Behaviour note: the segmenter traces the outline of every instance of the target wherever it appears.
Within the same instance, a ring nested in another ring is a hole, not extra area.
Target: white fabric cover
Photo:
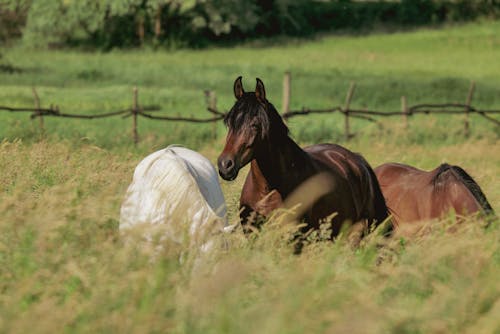
[[[175,242],[184,242],[187,233],[190,239],[189,244],[195,242],[201,245],[207,240],[208,234],[222,230],[227,227],[226,206],[224,198],[219,182],[217,173],[208,159],[196,152],[180,146],[170,146],[165,149],[152,153],[140,162],[135,169],[132,182],[128,188],[120,212],[120,229],[124,230],[141,225],[147,231],[146,235],[149,240],[156,228],[161,228],[162,235]]]

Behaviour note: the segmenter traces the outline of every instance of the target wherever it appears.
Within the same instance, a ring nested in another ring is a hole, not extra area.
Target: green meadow
[[[214,162],[223,146],[226,131],[222,122],[216,125],[217,137],[212,137],[212,125],[152,121],[139,117],[140,142],[136,148],[131,141],[131,118],[117,117],[90,121],[44,117],[45,135],[40,134],[37,120],[30,120],[28,113],[17,114],[0,111],[0,322],[0,333],[50,332],[211,333],[500,333],[500,226],[498,218],[486,229],[482,220],[473,217],[458,225],[453,214],[438,222],[429,222],[424,232],[386,239],[373,232],[356,250],[342,237],[334,243],[317,238],[296,257],[279,216],[273,217],[259,234],[248,238],[240,232],[218,237],[229,247],[221,247],[206,255],[182,245],[166,245],[153,262],[149,251],[122,239],[117,230],[121,201],[138,162],[149,153],[175,142],[197,150]],[[195,50],[116,50],[104,53],[69,50],[31,50],[20,47],[2,49],[2,62],[15,71],[0,71],[0,106],[33,107],[32,87],[36,87],[42,106],[57,105],[64,113],[95,114],[131,107],[134,86],[139,87],[139,104],[162,106],[158,115],[208,117],[203,90],[215,90],[219,110],[228,110],[234,101],[232,87],[235,77],[242,75],[245,89],[253,92],[256,76],[265,82],[268,99],[281,109],[283,73],[292,72],[292,109],[332,107],[343,104],[351,81],[358,85],[351,106],[384,111],[399,111],[403,94],[411,105],[421,103],[465,102],[471,80],[477,83],[472,105],[482,109],[500,109],[500,22],[482,22],[467,25],[363,36],[327,35],[276,43],[258,41],[236,47]],[[463,166],[480,185],[497,214],[500,210],[500,128],[476,115],[471,116],[471,135],[467,140],[463,134],[463,115],[413,116],[407,130],[399,117],[384,119],[381,125],[352,119],[354,138],[348,142],[343,139],[343,117],[335,114],[291,118],[288,124],[293,137],[300,143],[336,142],[363,154],[373,167],[392,160],[431,170],[444,162]],[[229,210],[229,222],[236,222],[239,196],[246,169],[234,182],[221,181]]]
[[[220,110],[228,110],[233,102],[232,85],[236,76],[243,75],[246,90],[254,90],[256,76],[264,81],[270,101],[280,109],[283,75],[286,70],[292,72],[292,88],[291,109],[324,108],[343,104],[350,83],[355,82],[357,87],[352,103],[353,107],[388,111],[401,110],[400,99],[405,94],[409,104],[455,102],[464,103],[472,79],[477,85],[472,104],[483,109],[499,108],[498,99],[500,95],[498,88],[500,45],[498,21],[456,27],[381,35],[357,36],[321,36],[313,40],[293,40],[281,45],[268,46],[264,42],[224,49],[165,51],[114,51],[107,53],[27,50],[23,48],[8,49],[4,53],[4,61],[18,71],[13,73],[0,73],[0,103],[12,106],[34,106],[31,87],[36,87],[43,106],[58,105],[63,112],[90,114],[123,109],[132,105],[134,85],[139,88],[139,103],[143,105],[160,105],[163,109],[162,114],[173,116],[208,116],[203,90],[215,90]],[[73,141],[83,138],[93,144],[110,149],[129,144],[131,120],[118,118],[88,121],[50,119],[46,121],[47,132]],[[138,127],[147,148],[178,142],[198,148],[203,146],[211,135],[211,127],[180,123],[153,122],[142,118]],[[314,142],[324,140],[341,139],[342,120],[338,115],[293,118],[290,123],[294,136],[301,141]],[[1,112],[0,116],[3,125],[0,136],[10,138],[36,136],[27,115],[12,115]],[[480,117],[471,124],[483,136],[483,127],[488,127]],[[354,121],[354,128],[364,129],[370,123]],[[219,137],[224,137],[224,126],[218,124]]]

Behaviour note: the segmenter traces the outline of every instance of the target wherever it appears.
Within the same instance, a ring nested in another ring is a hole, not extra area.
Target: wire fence
[[[347,141],[353,137],[350,125],[351,118],[359,119],[380,124],[382,122],[377,118],[394,117],[401,117],[404,123],[405,128],[409,127],[408,118],[415,115],[424,114],[464,114],[464,137],[470,137],[470,114],[478,114],[499,128],[500,121],[491,115],[500,114],[500,110],[484,110],[472,106],[472,100],[475,89],[475,82],[472,81],[464,104],[458,103],[425,103],[408,106],[406,96],[401,97],[401,111],[379,111],[364,109],[355,109],[350,106],[356,87],[355,83],[351,83],[343,106],[338,106],[321,109],[310,109],[305,107],[300,110],[290,110],[291,88],[291,75],[288,71],[284,77],[283,88],[282,117],[287,120],[293,117],[321,114],[341,113],[344,117],[344,134]],[[207,105],[206,109],[212,116],[206,118],[184,117],[177,117],[153,114],[154,112],[161,111],[162,107],[155,105],[143,106],[138,103],[138,89],[134,86],[133,93],[133,102],[132,107],[111,112],[95,114],[75,114],[61,112],[58,106],[51,105],[47,108],[41,108],[38,93],[34,87],[32,91],[36,107],[18,107],[0,106],[0,111],[15,112],[29,112],[31,119],[38,118],[41,134],[45,135],[44,117],[58,117],[78,119],[95,119],[119,116],[124,118],[132,116],[132,138],[135,144],[139,143],[138,126],[138,116],[153,120],[175,122],[202,123],[212,123],[213,138],[216,138],[216,123],[224,118],[227,112],[218,110],[215,91],[204,91]]]

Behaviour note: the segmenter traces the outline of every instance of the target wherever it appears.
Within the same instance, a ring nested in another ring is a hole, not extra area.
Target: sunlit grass
[[[374,234],[356,250],[343,238],[334,243],[322,240],[309,244],[300,256],[292,255],[293,248],[279,217],[272,218],[258,236],[248,238],[239,232],[223,237],[230,248],[219,248],[201,258],[196,250],[166,243],[154,262],[142,245],[123,241],[117,230],[120,205],[136,164],[148,153],[175,142],[198,150],[214,162],[222,148],[225,132],[222,123],[217,125],[218,138],[213,141],[211,125],[189,125],[139,120],[140,145],[136,148],[131,143],[131,118],[82,121],[45,118],[46,139],[41,139],[37,120],[30,121],[28,116],[1,112],[0,157],[0,332],[141,332],[214,333],[373,333],[402,332],[423,333],[446,332],[493,333],[499,331],[500,226],[498,220],[485,230],[481,221],[473,218],[457,226],[453,216],[432,224],[428,234],[386,240]],[[33,106],[31,87],[36,86],[44,107],[56,102],[66,112],[96,113],[129,107],[132,103],[132,88],[139,85],[139,101],[145,105],[158,104],[172,114],[206,116],[203,89],[215,89],[221,110],[233,104],[232,83],[242,73],[246,90],[253,90],[254,76],[264,79],[269,99],[280,107],[282,72],[292,70],[292,108],[342,105],[350,80],[358,83],[352,106],[399,111],[401,94],[407,95],[410,104],[421,102],[464,102],[470,80],[478,81],[474,102],[485,108],[500,107],[498,80],[500,73],[498,23],[491,22],[444,29],[359,37],[333,36],[281,46],[254,48],[250,45],[229,49],[167,52],[119,51],[103,54],[57,51],[6,50],[4,59],[24,71],[16,74],[0,73],[0,105]],[[390,120],[381,127],[354,120],[351,128],[357,135],[347,144],[343,138],[343,119],[339,116],[315,116],[289,120],[292,136],[304,145],[321,142],[338,142],[364,155],[373,167],[392,160],[431,170],[443,162],[462,166],[478,182],[494,209],[500,212],[500,150],[497,129],[480,118],[472,118],[472,137],[464,139],[462,117],[415,116],[405,131],[399,118]],[[239,194],[247,171],[246,167],[234,182],[222,182],[231,222],[237,221]]]
[[[292,255],[293,248],[278,217],[271,220],[258,236],[248,238],[238,232],[224,237],[230,248],[217,249],[199,260],[198,251],[166,243],[161,254],[151,263],[151,255],[138,244],[124,242],[117,231],[120,204],[140,154],[113,153],[84,143],[77,147],[69,142],[56,143],[45,141],[35,144],[4,141],[0,146],[0,301],[0,332],[61,332],[147,332],[162,331],[186,333],[363,332],[494,332],[499,329],[498,314],[498,277],[500,273],[500,233],[498,221],[485,230],[481,221],[471,219],[457,226],[452,218],[431,225],[431,231],[421,236],[385,240],[375,235],[367,239],[359,249],[354,249],[342,238],[335,243],[320,241],[311,243],[300,256]],[[496,211],[500,209],[500,193],[498,189],[499,155],[484,159],[497,145],[483,141],[445,145],[431,152],[419,145],[403,146],[382,140],[370,146],[362,143],[353,144],[352,148],[363,152],[374,164],[393,159],[427,168],[450,156],[476,178]],[[230,208],[230,221],[235,221],[239,192],[244,175],[244,170],[236,182],[222,184]],[[207,149],[202,152],[213,160],[217,153],[215,149]],[[180,250],[184,253],[183,264],[179,260]]]

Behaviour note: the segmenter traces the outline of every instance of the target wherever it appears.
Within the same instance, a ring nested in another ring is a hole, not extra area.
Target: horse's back
[[[412,177],[413,178],[422,176],[425,173],[429,173],[411,166],[399,163],[386,163],[381,165],[374,168],[374,171],[381,186],[383,181],[385,185],[389,185],[395,181],[397,182],[400,178]]]
[[[318,144],[305,147],[304,149],[311,157],[332,169],[336,170],[337,172],[345,177],[351,176],[362,177],[367,176],[366,171],[372,171],[372,169],[368,162],[360,154],[353,152],[342,146],[335,144]]]
[[[339,195],[344,198],[349,194],[351,195],[351,203],[348,203],[355,211],[354,215],[356,219],[365,219],[376,220],[379,224],[386,219],[388,215],[387,207],[376,177],[369,163],[359,154],[351,151],[337,144],[318,144],[303,148],[312,158],[327,168],[327,171],[334,173],[336,177],[336,186],[343,190]]]
[[[359,155],[339,145],[333,144],[318,144],[305,147],[304,151],[308,153],[313,159],[321,163],[322,165],[327,166],[330,171],[333,170],[344,178],[354,175],[359,176],[357,177],[363,176],[363,169],[367,164],[365,160]]]
[[[422,201],[421,198],[432,198],[432,188],[428,186],[432,179],[432,175],[428,172],[416,168],[408,165],[397,163],[387,163],[373,168],[390,212],[393,216],[394,223],[397,225],[403,222],[411,222],[431,218],[432,201]]]
[[[475,181],[460,167],[443,164],[430,171],[421,170],[411,166],[397,163],[386,163],[374,169],[386,201],[387,205],[397,224],[414,222],[439,218],[444,216],[452,210],[459,215],[467,215],[483,210],[481,202],[485,203],[486,212],[488,205],[486,198]]]

